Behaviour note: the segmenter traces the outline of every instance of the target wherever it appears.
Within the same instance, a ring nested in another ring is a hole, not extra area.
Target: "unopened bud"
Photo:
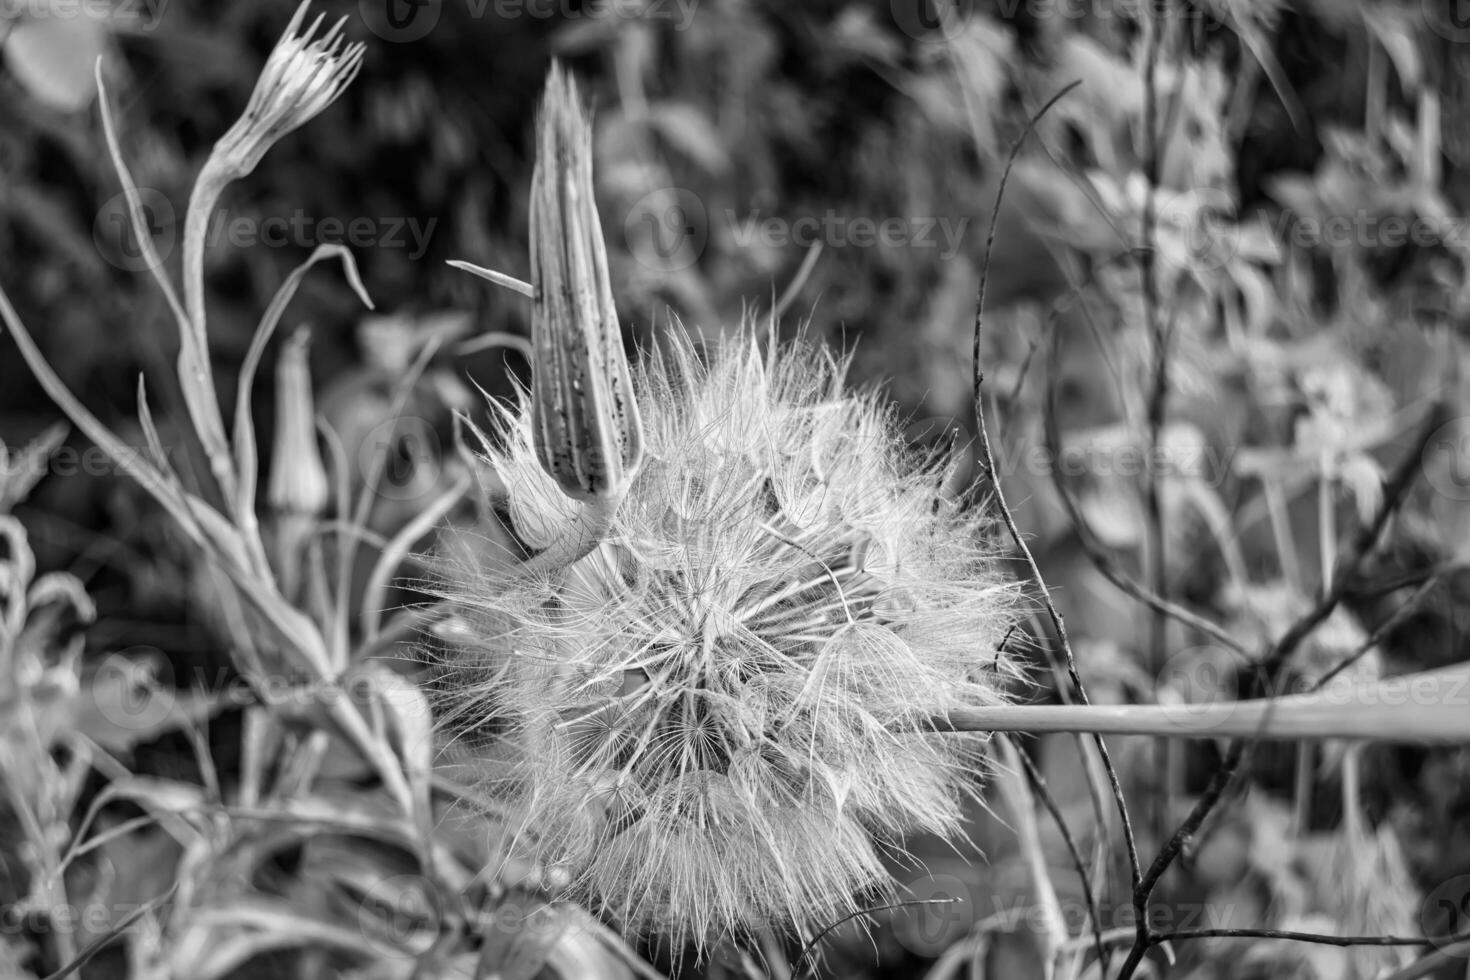
[[[301,328],[288,341],[281,352],[276,371],[276,427],[270,479],[267,491],[268,505],[279,514],[318,516],[326,510],[329,499],[328,477],[318,448],[315,427],[315,410],[308,361],[309,329]]]
[[[643,460],[643,433],[611,288],[606,249],[594,196],[592,169],[592,129],[571,79],[554,63],[549,74],[538,123],[537,151],[530,205],[531,274],[534,285],[532,407],[533,440],[541,464],[569,496],[580,499],[621,495]]]

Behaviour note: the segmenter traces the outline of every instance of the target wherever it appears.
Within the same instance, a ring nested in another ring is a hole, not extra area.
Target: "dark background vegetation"
[[[1234,207],[1159,285],[1176,317],[1169,417],[1182,444],[1229,461],[1206,486],[1239,550],[1239,569],[1219,557],[1218,536],[1182,496],[1166,499],[1169,592],[1255,645],[1276,633],[1320,590],[1321,508],[1312,469],[1332,457],[1331,525],[1346,536],[1362,512],[1363,478],[1400,460],[1431,400],[1461,414],[1468,237],[1411,244],[1294,245],[1280,240],[1302,217],[1458,215],[1466,205],[1470,141],[1470,49],[1432,4],[1226,2],[1175,8],[1163,65],[1199,76],[1170,90],[1172,130],[1152,162],[1124,90],[1142,69],[1137,18],[1057,15],[1054,4],[962,4],[954,37],[917,30],[905,4],[874,0],[700,0],[686,26],[669,16],[588,16],[574,3],[554,17],[474,15],[474,4],[444,0],[438,26],[413,42],[388,41],[373,4],[320,3],[368,48],[361,76],[334,108],[283,141],[223,202],[234,216],[369,217],[377,228],[431,228],[423,254],[384,243],[353,250],[377,312],[369,319],[339,275],[310,275],[287,319],[312,326],[311,366],[322,414],[360,443],[386,415],[396,362],[381,337],[451,337],[408,408],[450,444],[452,409],[481,410],[470,380],[501,396],[528,366],[503,348],[461,353],[455,343],[487,331],[529,334],[529,304],[444,265],[456,257],[525,278],[532,114],[550,58],[571,66],[596,112],[600,202],[628,341],[683,327],[711,338],[770,308],[794,281],[785,322],[855,352],[855,380],[884,387],[914,443],[964,445],[972,433],[969,357],[976,291],[1002,160],[1027,119],[1066,82],[1084,83],[1040,124],[996,218],[984,356],[1006,447],[1038,445],[1044,387],[1055,384],[1064,435],[1095,445],[1137,428],[1150,383],[1149,336],[1136,283],[1110,258],[1137,241],[1137,202],[1080,190],[1086,180],[1119,188],[1157,163],[1161,200],[1207,189]],[[1251,793],[1218,816],[1167,889],[1177,908],[1229,908],[1229,924],[1374,932],[1464,929],[1462,892],[1437,905],[1423,896],[1470,871],[1470,765],[1464,752],[1372,746],[1363,754],[1357,837],[1344,828],[1342,751],[1281,746],[1257,757]],[[178,341],[153,280],[127,267],[117,191],[92,99],[72,105],[9,70],[0,79],[0,278],[56,370],[94,411],[136,439],[136,375],[147,374],[155,412],[190,464],[171,367]],[[294,2],[142,2],[95,38],[133,175],[182,213],[198,166],[244,105]],[[230,638],[208,611],[176,533],[135,487],[104,465],[91,474],[47,477],[17,510],[41,567],[78,573],[100,608],[84,639],[88,657],[141,646],[158,649],[178,682],[230,668]],[[1429,472],[1341,614],[1297,666],[1319,676],[1388,619],[1431,571],[1443,572],[1363,662],[1384,675],[1466,660],[1465,482],[1427,456]],[[1145,616],[1096,572],[1043,473],[1001,467],[1017,515],[1068,616],[1081,667],[1099,700],[1154,699],[1169,680],[1147,649]],[[208,253],[211,351],[225,404],[258,315],[280,281],[309,254],[312,242],[217,246]],[[960,249],[825,246],[807,271],[802,245],[739,240],[744,218],[827,215],[966,221]],[[1390,956],[1260,943],[1180,948],[1179,977],[1374,977]],[[915,974],[960,931],[919,910],[879,920],[873,945],[844,932],[826,964],[837,975]],[[1148,522],[1137,483],[1102,474],[1077,481],[1085,511],[1128,574],[1145,578]],[[930,871],[964,885],[970,916],[1014,885],[1014,843],[988,816],[976,814],[976,841],[991,863],[929,847]],[[1167,781],[1141,747],[1121,751],[1126,790],[1175,820],[1218,758],[1208,741],[1179,752]],[[16,448],[59,417],[6,337],[0,337],[0,440]],[[702,206],[693,261],[674,269],[654,247],[643,213],[675,187]],[[1050,737],[1033,746],[1070,814],[1089,813],[1068,741]],[[194,778],[194,763],[181,734],[133,747],[135,771]],[[237,719],[226,711],[209,732],[221,771],[229,772]],[[373,526],[389,534],[412,514],[412,500],[380,503]],[[263,446],[273,433],[274,395],[264,378],[254,405]],[[1254,228],[1276,247],[1210,254],[1210,242],[1251,242]],[[1384,907],[1358,922],[1346,904],[1367,895]],[[1056,336],[1058,375],[1042,379],[1048,337]],[[1170,631],[1168,649],[1200,649],[1197,637]],[[25,890],[0,867],[0,901]],[[998,938],[992,976],[1013,976]],[[1154,851],[1163,819],[1140,825]]]

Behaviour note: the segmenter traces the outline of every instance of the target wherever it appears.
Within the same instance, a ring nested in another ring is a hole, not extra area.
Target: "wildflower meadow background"
[[[1454,0],[0,0],[0,979],[911,977],[1443,980],[1470,977],[1470,55],[1470,15]]]

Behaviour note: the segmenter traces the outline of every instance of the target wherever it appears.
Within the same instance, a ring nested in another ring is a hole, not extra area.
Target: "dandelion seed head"
[[[485,777],[517,810],[516,841],[544,865],[567,869],[572,894],[626,925],[701,946],[773,924],[812,928],[889,885],[882,860],[911,831],[958,832],[964,799],[976,789],[984,736],[936,732],[932,720],[957,707],[1000,703],[1019,679],[1012,659],[995,651],[1019,607],[980,518],[936,497],[944,460],[915,460],[901,447],[891,415],[876,398],[843,391],[844,363],[803,346],[763,352],[753,344],[729,343],[702,365],[688,341],[677,339],[636,368],[634,385],[643,414],[645,457],[607,535],[593,552],[554,573],[509,577],[461,567],[446,570],[444,588],[476,639],[447,663],[442,716],[449,733],[469,732],[493,717],[516,746],[516,762]],[[577,511],[538,461],[526,399],[502,413],[490,460],[504,485],[512,530],[529,549],[545,547]]]

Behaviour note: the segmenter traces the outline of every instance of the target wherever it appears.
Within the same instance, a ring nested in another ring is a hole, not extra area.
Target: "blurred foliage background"
[[[529,335],[529,303],[444,265],[457,257],[525,279],[532,114],[550,58],[574,69],[596,111],[599,198],[627,340],[644,344],[668,328],[713,338],[780,306],[785,324],[855,352],[855,380],[884,388],[915,444],[970,443],[973,311],[987,239],[994,236],[982,354],[1002,452],[1001,479],[1065,612],[1095,701],[1218,699],[1243,694],[1226,652],[1175,626],[1151,640],[1149,616],[1100,573],[1045,468],[1033,464],[1051,391],[1064,444],[1084,465],[1069,477],[1092,536],[1131,577],[1154,582],[1252,647],[1281,632],[1321,589],[1343,538],[1376,507],[1374,494],[1434,405],[1455,419],[1464,413],[1470,52],[1451,3],[1237,0],[1159,4],[1153,59],[1138,9],[1126,5],[882,0],[617,0],[605,4],[369,0],[318,5],[367,48],[362,74],[337,105],[283,143],[226,196],[219,235],[207,254],[211,353],[226,405],[261,308],[309,252],[364,219],[352,249],[376,310],[366,316],[341,276],[308,276],[287,320],[310,325],[317,406],[354,455],[377,438],[401,439],[399,490],[374,504],[373,530],[391,536],[452,479],[453,410],[484,414],[476,386],[505,397],[528,368],[513,346],[476,344],[483,334]],[[142,370],[175,465],[198,468],[171,368],[178,346],[166,305],[139,263],[99,124],[91,66],[100,55],[123,144],[167,262],[175,263],[186,199],[198,166],[241,109],[294,3],[0,1],[0,251],[6,288],[56,370],[90,408],[141,445],[134,402]],[[1226,925],[1379,932],[1454,931],[1460,891],[1439,905],[1423,897],[1470,872],[1470,762],[1463,751],[1286,746],[1259,755],[1251,795],[1215,821],[1168,888],[1175,909],[1225,909]],[[77,636],[84,662],[131,649],[180,686],[230,669],[231,637],[164,516],[72,434],[73,470],[42,480],[16,509],[39,568],[72,572],[97,604],[96,622]],[[1360,648],[1351,669],[1388,675],[1466,660],[1466,434],[1454,423],[1424,457],[1424,479],[1342,610],[1294,664],[1293,684],[1321,678]],[[922,909],[881,918],[871,944],[845,928],[827,955],[833,976],[961,968],[952,951],[977,921],[1025,895],[1013,838],[991,815],[976,812],[973,853],[918,846],[929,863],[915,890],[950,881],[968,900],[957,919]],[[1371,977],[1407,962],[1391,950],[1369,953],[1262,943],[1180,947],[1179,977]],[[1144,740],[1119,740],[1125,788],[1156,811],[1139,822],[1149,854],[1212,770],[1214,746],[1172,747],[1161,767]],[[60,418],[6,337],[0,338],[0,441],[19,448]],[[1157,518],[1140,479],[1117,462],[1139,448],[1158,386],[1157,325],[1167,323],[1167,469]],[[1091,807],[1070,740],[1051,736],[1032,748],[1066,813],[1085,823]],[[184,733],[164,731],[126,746],[134,773],[202,779]],[[999,976],[1034,975],[1023,927],[963,953]],[[391,384],[428,342],[443,342],[403,413],[417,422],[411,439],[391,410]],[[1005,154],[1034,112],[1071,81],[1082,83],[1040,120],[992,213]],[[241,720],[227,710],[208,729],[215,766],[229,773]],[[263,446],[274,433],[275,392],[258,384],[254,407]],[[903,240],[863,246],[854,231],[892,218]],[[281,244],[262,240],[269,218],[295,221]],[[1109,908],[1126,913],[1126,873],[1115,873]],[[1163,531],[1165,567],[1149,567],[1149,535]],[[28,886],[0,865],[0,901]],[[1142,239],[1145,188],[1159,226]],[[1152,299],[1137,253],[1153,248]],[[792,232],[804,217],[820,247]],[[1424,234],[1393,237],[1390,218]]]

